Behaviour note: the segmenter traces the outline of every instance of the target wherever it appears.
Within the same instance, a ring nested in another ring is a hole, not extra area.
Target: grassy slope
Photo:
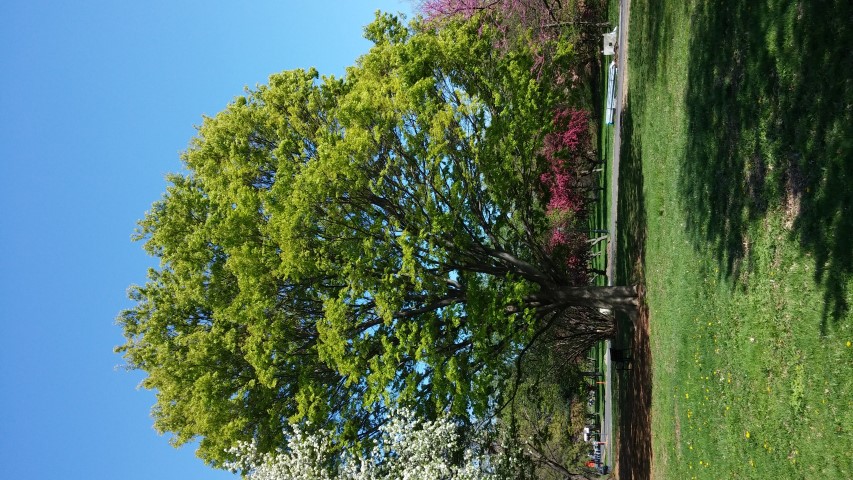
[[[655,478],[853,478],[853,316],[847,307],[853,303],[853,133],[853,58],[847,47],[852,43],[850,2],[753,2],[749,1],[675,2],[632,0],[630,36],[630,92],[624,130],[625,152],[620,222],[631,236],[620,253],[645,259],[644,270],[648,289],[654,369],[652,418]],[[630,261],[623,263],[622,276],[638,276]]]

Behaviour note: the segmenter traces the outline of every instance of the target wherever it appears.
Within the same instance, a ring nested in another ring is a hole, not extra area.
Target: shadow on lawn
[[[750,255],[748,228],[771,211],[783,211],[785,226],[804,251],[814,256],[817,269],[813,280],[825,288],[821,330],[825,333],[828,321],[838,321],[848,310],[846,286],[853,276],[853,85],[853,4],[848,0],[772,0],[758,3],[748,0],[711,0],[700,3],[693,14],[686,102],[690,134],[680,184],[690,231],[697,249],[711,248],[726,275],[738,279],[743,268],[757,269]]]
[[[686,11],[690,2],[674,2],[663,0],[648,0],[631,6],[632,12],[630,20],[629,45],[642,45],[643,57],[648,60],[641,63],[634,60],[630,60],[631,77],[637,74],[641,77],[652,78],[657,78],[669,70],[670,57],[666,52],[673,38],[676,34],[672,10],[679,8]]]
[[[632,360],[630,370],[617,371],[616,386],[619,417],[618,460],[617,474],[621,480],[649,479],[652,458],[650,412],[652,393],[651,355],[650,351],[648,309],[642,304],[638,318],[630,319],[625,316],[618,316],[618,333],[613,347],[630,349]],[[618,218],[617,284],[643,284],[646,234],[645,202],[643,192],[643,174],[636,142],[632,142],[633,122],[629,105],[628,101],[622,117],[622,150],[620,170]]]

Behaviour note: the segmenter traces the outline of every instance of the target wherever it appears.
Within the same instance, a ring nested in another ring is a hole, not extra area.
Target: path
[[[607,260],[607,271],[608,285],[614,285],[616,269],[617,232],[618,224],[617,214],[618,210],[619,166],[621,152],[621,132],[623,101],[626,96],[627,58],[627,41],[630,0],[620,0],[617,48],[617,63],[616,101],[614,116],[614,138],[610,188],[609,237]],[[606,463],[612,470],[614,466],[612,451],[614,446],[613,437],[613,403],[612,378],[610,352],[611,343],[609,339],[605,343],[605,400],[604,417],[602,421],[602,435],[606,445]]]

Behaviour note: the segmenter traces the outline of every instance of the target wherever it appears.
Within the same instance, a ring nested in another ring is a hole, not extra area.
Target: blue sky
[[[105,1],[54,2],[36,1],[2,3],[0,37],[0,186],[3,202],[0,229],[0,462],[4,478],[49,479],[211,479],[235,477],[205,468],[189,446],[176,450],[153,431],[149,414],[154,395],[136,388],[143,375],[115,368],[123,361],[111,351],[123,339],[114,319],[120,310],[130,305],[124,293],[130,284],[143,282],[151,261],[130,237],[136,222],[165,189],[165,173],[181,170],[178,153],[185,148],[203,114],[215,114],[246,87],[265,82],[270,73],[292,68],[316,66],[321,73],[338,75],[370,46],[361,36],[362,27],[372,20],[374,10],[411,11],[409,0],[269,1]]]

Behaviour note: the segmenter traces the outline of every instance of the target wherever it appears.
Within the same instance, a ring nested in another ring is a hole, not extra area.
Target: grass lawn
[[[626,282],[645,280],[649,308],[652,370],[652,477],[664,479],[719,478],[853,478],[853,245],[853,53],[853,9],[849,1],[688,1],[632,0],[631,7],[628,99],[623,124],[623,152],[620,193],[620,278]]]

